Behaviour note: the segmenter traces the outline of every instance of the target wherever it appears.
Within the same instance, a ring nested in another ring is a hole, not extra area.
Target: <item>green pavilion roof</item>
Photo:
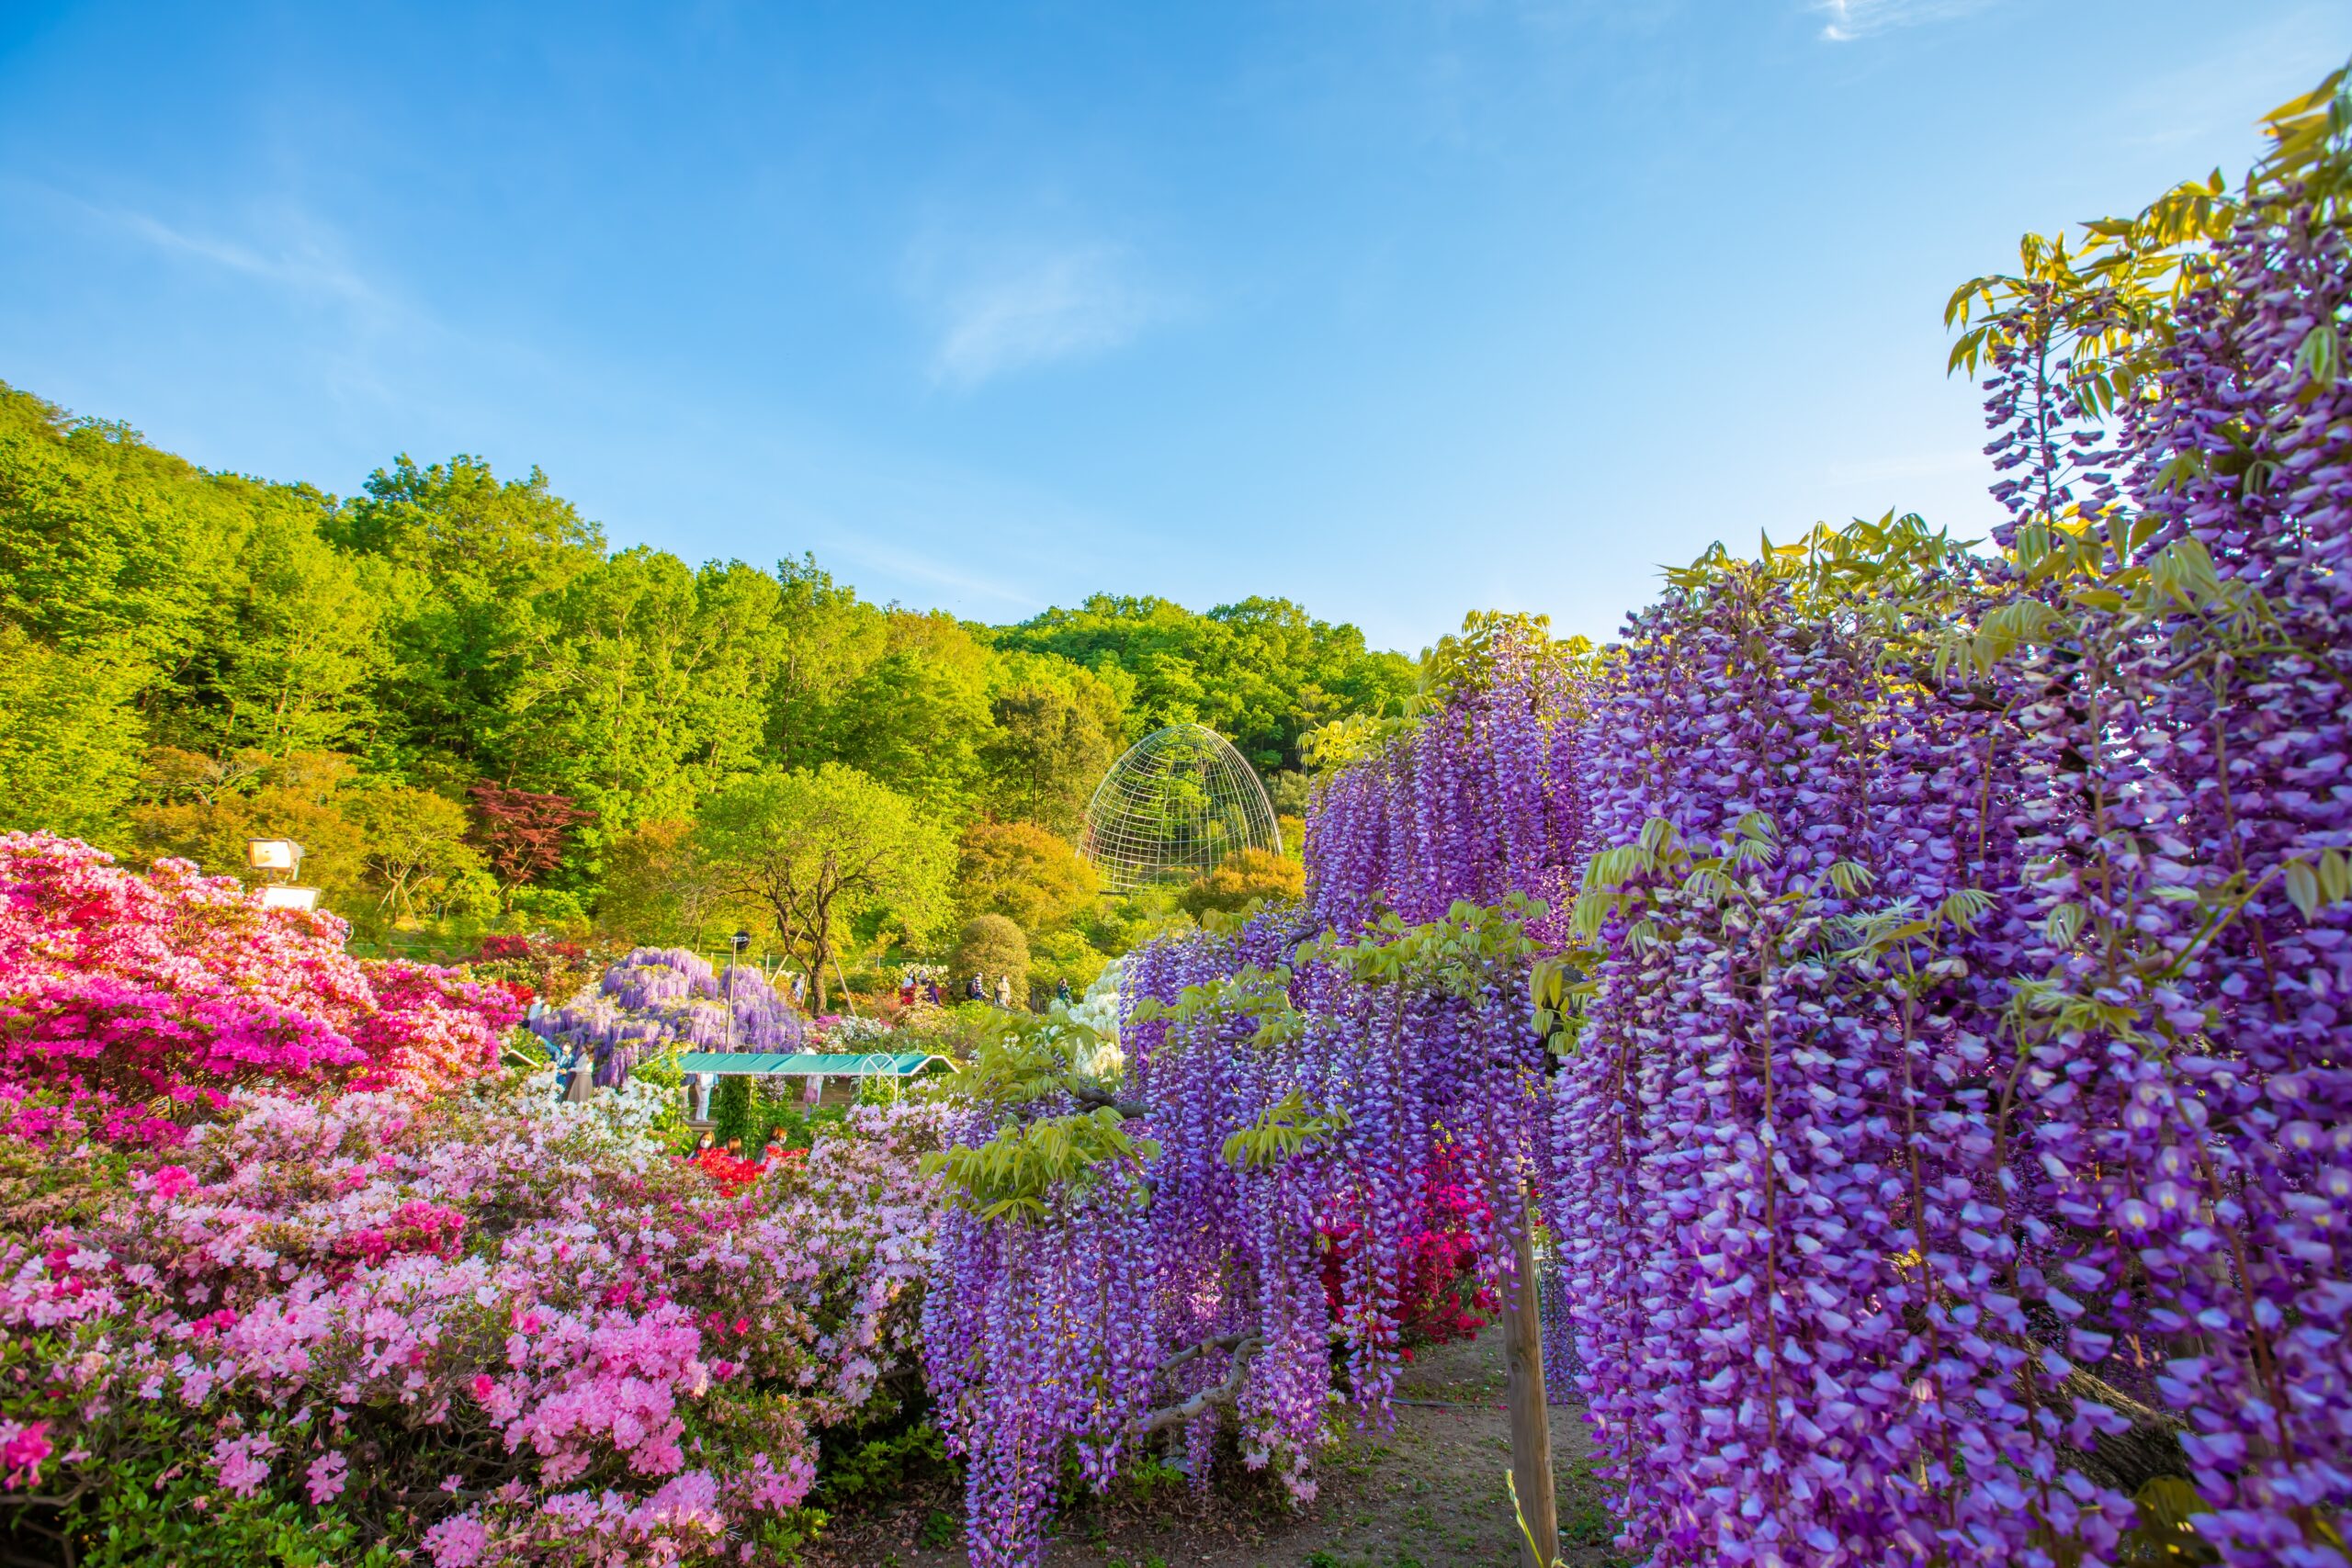
[[[844,1054],[688,1052],[676,1059],[680,1072],[727,1076],[854,1077],[876,1076],[914,1076],[932,1064],[953,1065],[945,1056],[918,1052]]]

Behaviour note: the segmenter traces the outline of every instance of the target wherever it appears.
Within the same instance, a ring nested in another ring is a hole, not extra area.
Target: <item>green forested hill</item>
[[[887,793],[935,842],[927,864],[997,863],[987,829],[1028,823],[1031,860],[1069,841],[1091,785],[1124,744],[1160,724],[1195,718],[1234,738],[1284,802],[1296,801],[1299,735],[1337,716],[1391,708],[1411,686],[1413,664],[1285,601],[1253,598],[1200,615],[1160,599],[1102,596],[1003,628],[865,601],[810,559],[694,564],[643,547],[618,550],[538,473],[502,479],[476,457],[421,465],[402,456],[347,497],[197,468],[119,425],[74,418],[32,395],[0,385],[0,828],[61,829],[130,853],[187,852],[214,869],[237,869],[246,836],[294,836],[311,850],[304,876],[362,924],[505,918],[675,929],[720,911],[691,891],[711,804],[748,780],[825,767],[849,789]],[[972,904],[964,877],[903,924],[935,928]]]

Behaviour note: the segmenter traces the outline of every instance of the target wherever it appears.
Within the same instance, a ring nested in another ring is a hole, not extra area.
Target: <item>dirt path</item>
[[[1103,1500],[1089,1500],[1062,1516],[1045,1562],[1050,1568],[1516,1568],[1518,1539],[1504,1485],[1509,1449],[1500,1332],[1491,1328],[1476,1341],[1428,1352],[1401,1377],[1395,1432],[1361,1435],[1325,1455],[1317,1502],[1294,1514],[1272,1487],[1229,1488],[1199,1501],[1171,1472],[1163,1483]],[[944,1479],[899,1492],[888,1512],[839,1520],[810,1561],[826,1568],[967,1568],[960,1542],[959,1497]],[[1613,1526],[1596,1500],[1600,1490],[1586,1469],[1584,1430],[1576,1410],[1555,1408],[1553,1418],[1564,1561],[1577,1568],[1599,1568],[1620,1562],[1608,1547]]]

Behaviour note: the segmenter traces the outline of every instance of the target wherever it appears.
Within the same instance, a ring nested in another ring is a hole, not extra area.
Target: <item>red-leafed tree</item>
[[[596,818],[596,811],[578,806],[572,797],[477,783],[469,791],[474,802],[476,824],[469,840],[485,852],[506,894],[544,875],[560,862],[567,830]]]

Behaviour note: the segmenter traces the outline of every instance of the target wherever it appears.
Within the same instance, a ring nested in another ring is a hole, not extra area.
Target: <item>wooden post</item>
[[[1513,1483],[1525,1531],[1519,1536],[1521,1568],[1551,1568],[1558,1554],[1556,1507],[1545,1388],[1539,1304],[1540,1296],[1533,1255],[1532,1205],[1526,1205],[1517,1246],[1517,1280],[1505,1320],[1509,1378],[1508,1391]]]

